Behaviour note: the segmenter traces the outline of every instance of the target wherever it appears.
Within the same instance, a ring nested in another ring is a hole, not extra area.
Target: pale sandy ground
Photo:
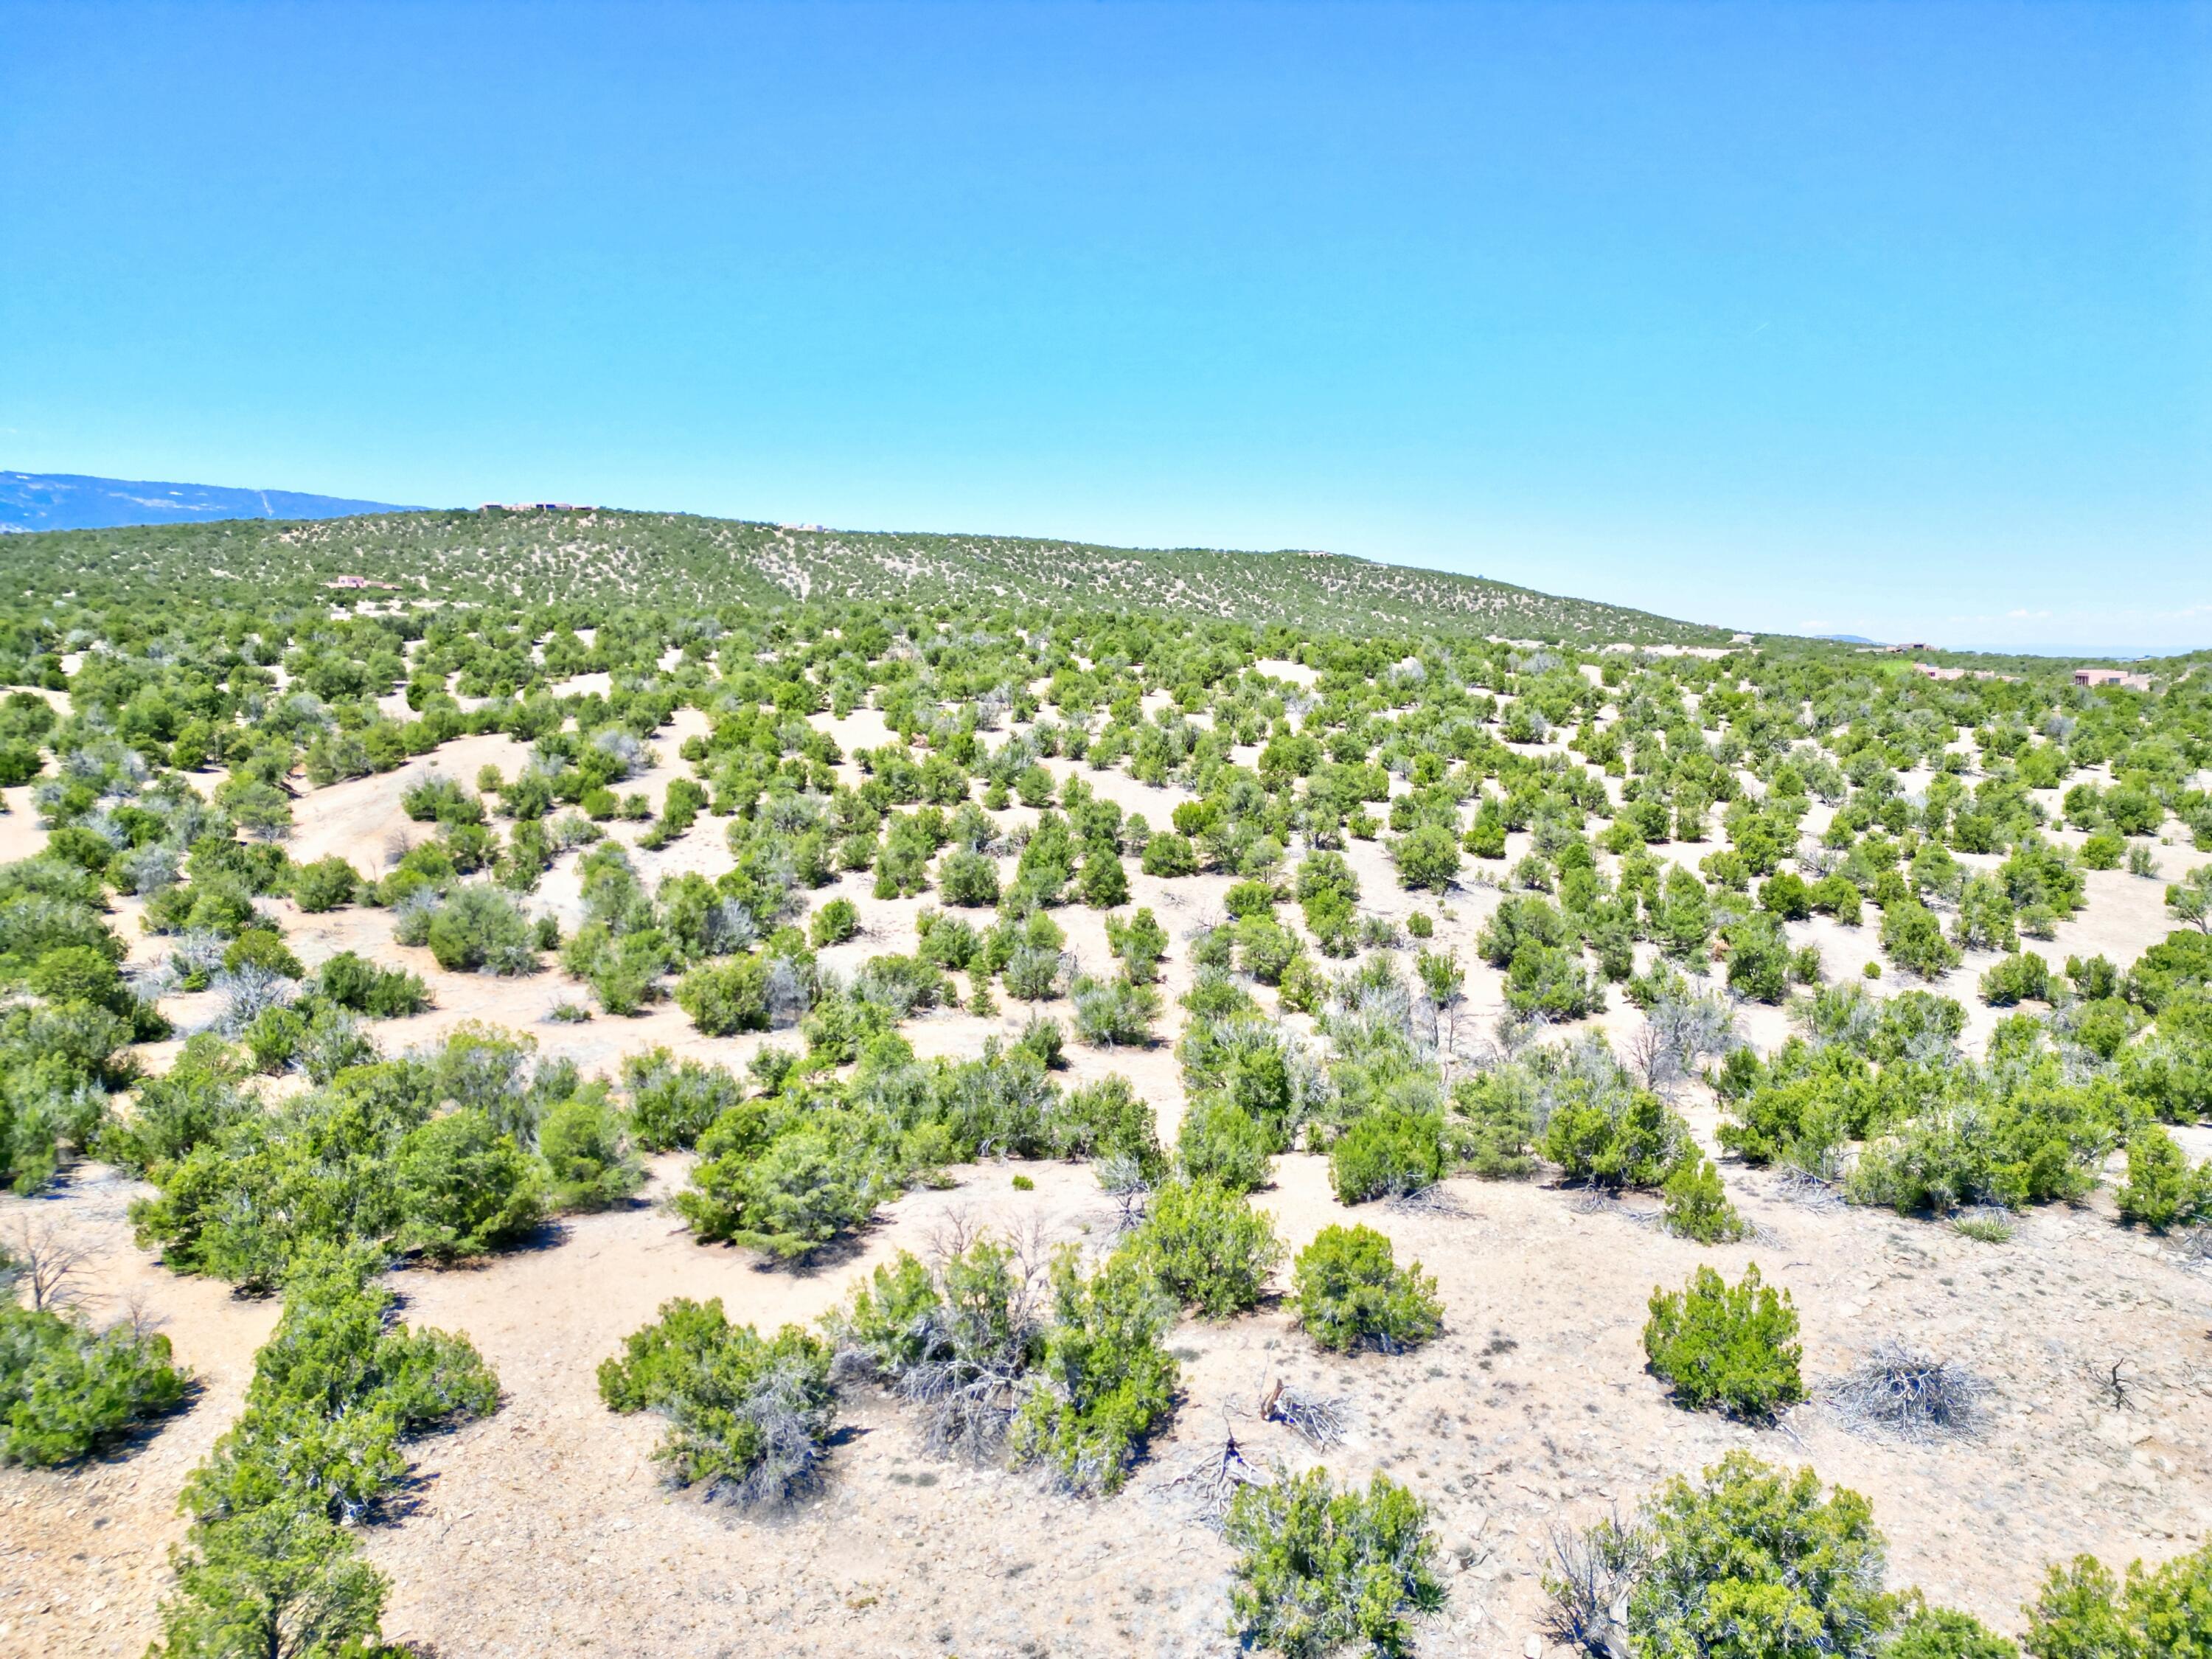
[[[602,1409],[594,1369],[670,1295],[713,1296],[761,1327],[818,1317],[865,1269],[899,1248],[924,1249],[953,1216],[1109,1246],[1115,1212],[1083,1166],[1023,1166],[1036,1189],[1014,1191],[1008,1166],[979,1166],[888,1206],[848,1256],[805,1272],[766,1271],[743,1252],[696,1245],[658,1202],[683,1181],[685,1158],[667,1157],[638,1207],[566,1223],[550,1244],[471,1270],[395,1274],[410,1319],[468,1333],[499,1371],[507,1398],[496,1417],[422,1448],[414,1510],[366,1540],[394,1583],[387,1632],[446,1655],[1183,1655],[1224,1652],[1228,1554],[1170,1481],[1234,1431],[1253,1461],[1306,1462],[1301,1446],[1252,1415],[1267,1380],[1283,1376],[1349,1398],[1357,1432],[1328,1462],[1344,1477],[1385,1468],[1426,1497],[1450,1557],[1450,1609],[1423,1634],[1425,1654],[1520,1655],[1542,1611],[1539,1578],[1548,1529],[1628,1505],[1657,1480],[1741,1444],[1865,1491],[1893,1544],[1893,1577],[2013,1628],[2047,1560],[2087,1550],[2116,1562],[2191,1547],[2212,1525],[2212,1278],[2114,1224],[2109,1196],[2026,1217],[2010,1244],[1986,1247],[1921,1221],[1784,1200],[1765,1176],[1729,1164],[1731,1192],[1763,1231],[1757,1243],[1704,1251],[1659,1232],[1642,1200],[1586,1211],[1572,1194],[1532,1184],[1451,1183],[1461,1214],[1359,1211],[1439,1276],[1449,1326],[1437,1344],[1407,1358],[1325,1358],[1274,1309],[1218,1328],[1188,1322],[1175,1334],[1186,1395],[1175,1426],[1121,1498],[1086,1504],[1050,1494],[1033,1478],[933,1461],[890,1402],[854,1390],[826,1494],[783,1521],[747,1519],[661,1487],[650,1458],[657,1425]],[[96,1252],[84,1279],[99,1316],[150,1308],[205,1387],[196,1404],[130,1452],[71,1475],[0,1470],[0,1655],[133,1654],[152,1637],[180,1483],[231,1418],[276,1308],[168,1274],[131,1245],[123,1209],[137,1187],[89,1164],[44,1199],[0,1200],[0,1231],[48,1219]],[[1650,1291],[1711,1260],[1732,1274],[1752,1260],[1798,1298],[1809,1377],[1833,1375],[1881,1335],[1902,1335],[1976,1368],[1996,1386],[1990,1429],[1977,1444],[1921,1450],[1852,1438],[1813,1406],[1762,1431],[1674,1410],[1644,1371],[1639,1336]],[[414,969],[434,987],[437,1008],[376,1029],[388,1053],[434,1042],[465,1018],[512,1025],[596,1071],[655,1042],[736,1066],[768,1037],[703,1038],[667,1003],[635,1019],[546,1024],[553,1003],[586,996],[553,971],[516,981],[441,974],[426,951],[392,945],[387,914],[359,908],[308,917],[277,901],[294,946],[311,965],[344,947]],[[337,853],[374,874],[402,838],[428,836],[398,810],[399,792],[432,765],[469,787],[483,763],[512,772],[524,751],[493,737],[450,744],[434,759],[305,796],[295,856]],[[1153,1103],[1169,1139],[1183,1106],[1172,1048],[1191,929],[1221,917],[1225,877],[1160,882],[1132,871],[1133,903],[1152,904],[1173,937],[1161,1045],[1105,1054],[1071,1044],[1069,1082],[1121,1071]],[[1444,901],[1399,890],[1378,842],[1350,844],[1367,909],[1398,920],[1425,910],[1470,971],[1462,1035],[1485,1034],[1502,1006],[1502,979],[1472,949],[1524,838],[1501,863],[1476,864]],[[2093,872],[2088,906],[2044,953],[2104,952],[2123,965],[2167,930],[2158,883]],[[1332,1200],[1321,1159],[1287,1157],[1261,1200],[1293,1249],[1347,1213]],[[863,937],[823,956],[844,971],[880,951],[911,950],[919,899],[879,904],[861,877],[836,886],[863,909]],[[940,1012],[904,1028],[922,1054],[969,1055],[1031,1012],[1002,994],[997,1018]],[[706,817],[669,849],[633,854],[647,876],[729,867],[720,820]],[[1048,763],[1164,827],[1181,794],[1058,760]],[[1875,953],[1875,927],[1794,926],[1842,979]],[[1077,906],[1058,913],[1085,967],[1110,967],[1102,918]],[[663,764],[631,785],[658,799],[699,715],[687,709],[653,740]],[[30,854],[43,840],[20,789],[0,819],[0,858]],[[573,854],[531,901],[572,922],[578,912]],[[1972,994],[1984,956],[1937,987],[1968,1006],[1977,1042],[1996,1018]],[[866,710],[828,727],[848,754],[890,737]],[[1764,1046],[1787,1033],[1778,1011],[1749,1009],[1745,1027]],[[125,902],[116,917],[140,961],[160,956]],[[2169,878],[2203,857],[2178,844],[2157,849]],[[1618,1037],[1638,1022],[1618,998],[1598,1024]],[[2101,1380],[2118,1363],[2134,1403],[2118,1411]],[[1696,1089],[1682,1103],[1708,1140],[1715,1113]],[[209,1017],[205,997],[167,1005],[182,1024]],[[1311,671],[1276,662],[1267,672],[1308,684]]]
[[[31,801],[33,785],[0,790],[0,801],[4,801],[6,811],[0,817],[0,863],[12,862],[37,855],[45,848],[48,834],[40,824]]]

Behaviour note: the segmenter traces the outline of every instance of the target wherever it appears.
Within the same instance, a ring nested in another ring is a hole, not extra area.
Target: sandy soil
[[[394,1583],[387,1632],[449,1655],[1224,1655],[1228,1556],[1173,1480],[1234,1431],[1253,1461],[1307,1462],[1303,1447],[1253,1415],[1267,1381],[1282,1376],[1349,1400],[1356,1432],[1328,1461],[1341,1476],[1385,1468],[1426,1497],[1451,1558],[1449,1610],[1423,1635],[1426,1654],[1521,1655],[1538,1623],[1546,1540],[1740,1444],[1865,1491],[1893,1544],[1893,1577],[2011,1628],[2049,1559],[2087,1550],[2115,1562],[2191,1547],[2212,1524],[2212,1277],[2115,1224],[2108,1198],[2033,1213],[2002,1247],[1891,1215],[1790,1201],[1761,1174],[1729,1164],[1731,1194],[1762,1230],[1755,1243],[1705,1251],[1660,1232],[1643,1200],[1595,1206],[1540,1184],[1452,1182],[1453,1212],[1359,1211],[1438,1276],[1449,1317],[1445,1337],[1414,1356],[1322,1357],[1279,1310],[1175,1334],[1186,1394],[1175,1426],[1121,1498],[1087,1504],[1050,1494],[1031,1478],[934,1461],[890,1401],[855,1391],[823,1498],[782,1521],[750,1519],[665,1489],[650,1459],[657,1425],[602,1409],[594,1370],[665,1297],[720,1296],[735,1316],[764,1327],[822,1315],[859,1273],[899,1248],[922,1249],[956,1216],[1107,1246],[1114,1212],[1084,1166],[1023,1166],[1036,1190],[1015,1191],[1007,1167],[976,1166],[888,1207],[848,1255],[805,1272],[768,1271],[743,1252],[696,1244],[659,1202],[684,1179],[685,1158],[664,1158],[637,1206],[567,1223],[547,1245],[470,1270],[395,1274],[410,1319],[468,1333],[499,1371],[507,1399],[495,1418],[422,1448],[413,1511],[365,1540]],[[124,1209],[137,1187],[89,1164],[41,1200],[0,1199],[0,1231],[50,1223],[94,1252],[82,1282],[96,1316],[149,1310],[204,1384],[194,1406],[118,1456],[71,1474],[0,1470],[0,1655],[132,1654],[152,1637],[181,1481],[229,1420],[276,1309],[168,1274],[131,1244]],[[1735,1273],[1751,1260],[1797,1297],[1809,1377],[1835,1375],[1880,1336],[1901,1335],[1975,1368],[1995,1385],[1988,1431],[1975,1443],[1922,1449],[1853,1437],[1815,1405],[1761,1432],[1674,1409],[1644,1370],[1638,1336],[1653,1285],[1678,1284],[1701,1259]],[[550,1007],[581,994],[553,971],[516,981],[441,973],[427,952],[392,944],[388,914],[356,908],[307,917],[277,902],[291,943],[310,965],[349,947],[422,974],[439,1006],[376,1030],[388,1053],[434,1042],[465,1018],[512,1025],[599,1072],[653,1043],[738,1066],[766,1038],[703,1038],[667,1003],[635,1019],[547,1024]],[[399,793],[432,766],[471,787],[479,765],[514,770],[524,752],[504,738],[479,738],[392,773],[306,794],[294,856],[340,855],[373,873],[410,836]],[[1108,1054],[1071,1046],[1071,1079],[1128,1075],[1171,1136],[1184,1105],[1172,1051],[1190,931],[1221,916],[1224,877],[1164,882],[1132,872],[1133,903],[1152,905],[1172,935],[1162,1044]],[[1425,911],[1469,970],[1463,1029],[1485,1030],[1502,1007],[1502,979],[1472,949],[1524,838],[1501,864],[1476,866],[1445,900],[1399,890],[1378,842],[1349,846],[1367,910],[1398,920]],[[2088,907],[2039,948],[2052,960],[2100,951],[2123,964],[2167,931],[2160,882],[2093,872]],[[1293,1249],[1347,1213],[1331,1199],[1321,1160],[1288,1157],[1261,1200]],[[848,971],[877,951],[910,950],[920,899],[878,903],[851,877],[834,889],[860,904],[865,933],[824,959]],[[940,1012],[905,1028],[921,1054],[968,1055],[1030,1012],[1006,997],[996,1018]],[[633,854],[647,878],[729,867],[720,821],[706,817],[668,849]],[[1791,927],[1841,979],[1875,955],[1875,931],[1820,920]],[[1181,794],[1058,760],[1049,764],[1164,827]],[[627,787],[659,798],[699,716],[687,709],[653,740],[663,764]],[[1075,906],[1059,915],[1085,967],[1109,964],[1102,917]],[[0,819],[0,858],[25,856],[43,841],[20,789]],[[816,719],[848,753],[890,739],[876,713]],[[1972,993],[1984,957],[1938,986],[1972,1010],[1976,1042],[1996,1019]],[[534,904],[575,919],[574,856],[550,873]],[[1747,1010],[1746,1028],[1764,1046],[1786,1033],[1778,1011]],[[2204,857],[2175,844],[2157,848],[2168,878]],[[1694,1091],[1683,1103],[1708,1140],[1715,1114]],[[167,1004],[180,1023],[207,1018],[204,998]],[[1599,1024],[1625,1036],[1638,1017],[1618,1006]],[[2130,1404],[2119,1409],[2106,1380],[2118,1364]],[[1277,662],[1265,670],[1306,684],[1311,672]]]
[[[0,804],[4,804],[4,815],[0,815],[0,862],[11,862],[34,856],[45,848],[48,834],[40,823],[31,800],[33,785],[0,790]]]
[[[54,1194],[34,1201],[0,1198],[0,1237],[15,1237],[19,1227],[54,1228],[88,1256],[77,1284],[87,1312],[102,1324],[141,1307],[153,1316],[201,1387],[189,1409],[159,1425],[142,1442],[75,1472],[5,1470],[0,1481],[0,1654],[62,1655],[141,1653],[157,1630],[152,1613],[167,1583],[167,1550],[185,1532],[175,1509],[185,1480],[235,1415],[252,1370],[253,1355],[275,1323],[278,1305],[234,1297],[224,1285],[180,1279],[132,1246],[125,1210],[131,1197],[149,1190],[101,1166],[87,1165]]]

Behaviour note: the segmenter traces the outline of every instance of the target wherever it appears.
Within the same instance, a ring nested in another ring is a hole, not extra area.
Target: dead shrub
[[[1827,1386],[1822,1398],[1832,1414],[1854,1432],[1886,1435],[1918,1444],[1972,1437],[1978,1432],[1990,1385],[1971,1370],[1892,1339],[1880,1342],[1860,1364]]]

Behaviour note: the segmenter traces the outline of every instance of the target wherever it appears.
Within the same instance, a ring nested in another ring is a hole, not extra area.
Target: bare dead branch
[[[1164,1483],[1164,1490],[1186,1489],[1196,1498],[1200,1520],[1217,1531],[1223,1526],[1237,1491],[1247,1485],[1263,1484],[1267,1478],[1247,1462],[1225,1411],[1224,1437],[1222,1443],[1195,1459],[1185,1471]]]
[[[1462,1218],[1470,1213],[1452,1193],[1441,1183],[1433,1184],[1395,1195],[1386,1201],[1386,1207],[1395,1212],[1427,1214]]]
[[[15,1275],[33,1310],[49,1311],[81,1305],[86,1298],[72,1280],[97,1257],[94,1252],[64,1236],[56,1223],[49,1219],[35,1220],[21,1218],[10,1235],[6,1251],[15,1260]]]

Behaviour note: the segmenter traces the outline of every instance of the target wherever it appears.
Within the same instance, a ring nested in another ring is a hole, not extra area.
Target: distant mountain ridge
[[[0,471],[0,533],[210,522],[228,520],[316,520],[419,509],[366,501],[284,490],[230,488],[168,482],[125,480],[82,475],[51,475]]]

